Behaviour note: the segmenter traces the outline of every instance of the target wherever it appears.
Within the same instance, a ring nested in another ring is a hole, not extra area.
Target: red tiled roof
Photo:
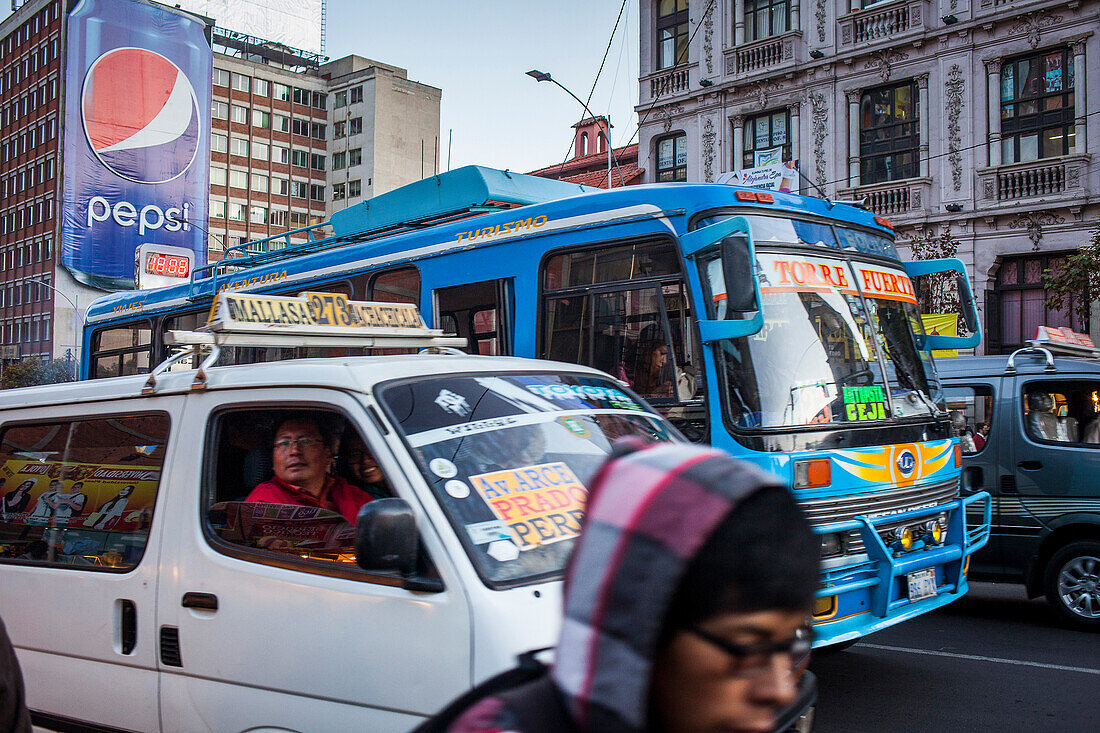
[[[568,160],[563,165],[559,164],[533,171],[527,174],[603,188],[607,188],[607,152],[600,152]],[[613,187],[624,185],[635,185],[641,183],[643,171],[638,164],[638,145],[634,144],[615,149],[614,154],[618,167],[612,171]]]

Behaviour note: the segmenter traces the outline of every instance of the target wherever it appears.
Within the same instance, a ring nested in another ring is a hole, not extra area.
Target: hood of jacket
[[[701,548],[720,523],[747,496],[764,487],[777,485],[777,478],[718,450],[689,445],[664,443],[633,452],[607,462],[591,482],[585,525],[566,572],[563,626],[551,675],[577,727],[583,731],[645,731],[651,670],[665,619],[681,578]]]

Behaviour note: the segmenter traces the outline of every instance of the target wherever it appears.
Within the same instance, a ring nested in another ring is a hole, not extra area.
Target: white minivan
[[[563,565],[579,530],[587,484],[615,438],[629,434],[648,440],[679,439],[667,421],[605,374],[574,365],[439,353],[391,356],[335,357],[188,370],[0,392],[0,611],[17,649],[35,722],[45,727],[133,731],[407,731],[476,682],[512,665],[517,653],[554,644],[558,633]],[[273,431],[290,418],[314,421],[331,455],[330,473],[354,484],[350,461],[366,449],[385,475],[366,488],[376,495],[353,528],[340,514],[317,507],[244,501],[259,484],[272,481]]]

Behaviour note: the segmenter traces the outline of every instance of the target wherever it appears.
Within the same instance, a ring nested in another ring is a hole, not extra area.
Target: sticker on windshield
[[[497,518],[505,523],[519,550],[529,550],[540,546],[574,538],[579,534],[588,492],[566,463],[555,462],[471,476],[469,481]]]
[[[504,540],[511,544],[511,535],[506,524],[499,520],[490,520],[466,525],[466,530],[472,542],[476,545],[486,544],[500,540]]]
[[[455,479],[447,481],[444,486],[446,492],[452,497],[458,499],[466,499],[470,494],[470,488],[465,482]]]
[[[556,383],[558,384],[529,384],[525,387],[538,396],[571,403],[578,407],[586,403],[596,402],[601,406],[605,406],[613,408],[635,410],[645,410],[640,404],[620,390],[608,387],[601,387],[586,385],[571,385]]]
[[[472,411],[467,400],[462,396],[446,389],[441,389],[434,402],[444,410],[464,418]]]
[[[498,540],[490,544],[486,552],[489,557],[501,562],[506,562],[514,560],[519,557],[519,548],[510,540]]]
[[[862,387],[842,387],[842,396],[848,421],[876,420],[886,419],[886,415],[883,391],[881,386],[866,386]]]
[[[440,478],[448,479],[456,476],[458,472],[456,465],[451,461],[445,458],[435,458],[430,461],[429,468],[433,474]]]
[[[859,264],[857,268],[859,275],[859,283],[865,295],[869,297],[901,301],[917,305],[912,282],[904,272],[869,265]]]
[[[589,437],[589,431],[578,419],[571,417],[560,417],[557,421],[572,433],[580,437],[585,438]]]

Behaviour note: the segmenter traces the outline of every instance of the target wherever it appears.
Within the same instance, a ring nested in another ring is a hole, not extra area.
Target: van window
[[[1039,442],[1074,443],[1100,447],[1100,382],[1090,381],[1040,381],[1025,384],[1022,407],[1024,422],[1029,437]]]
[[[360,507],[377,498],[393,496],[392,486],[364,438],[347,419],[335,411],[311,409],[235,409],[221,412],[212,418],[209,467],[204,503],[208,534],[215,548],[235,554],[247,550],[242,557],[265,564],[292,565],[298,569],[320,571],[337,567],[360,573],[354,557],[355,519]]]
[[[152,519],[164,458],[170,423],[167,414],[157,413],[7,425],[0,434],[0,496],[0,562],[29,563],[118,571],[125,571],[137,566],[144,552]]]
[[[992,425],[994,400],[992,388],[984,385],[952,386],[944,390],[948,411],[954,416],[958,413],[965,417],[966,433],[959,437],[963,453],[969,455],[980,453],[987,443]]]

